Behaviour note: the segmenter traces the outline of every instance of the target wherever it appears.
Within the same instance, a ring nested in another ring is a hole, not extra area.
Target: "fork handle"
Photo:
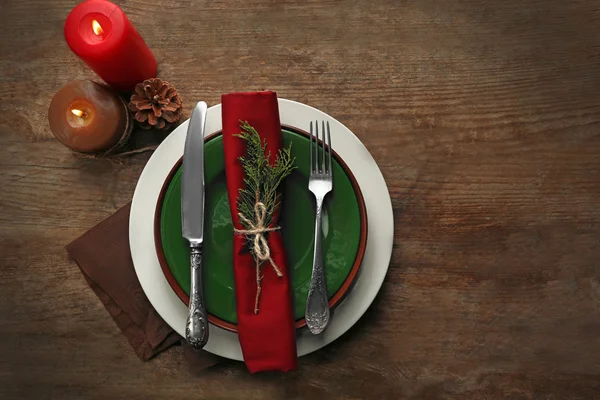
[[[305,310],[305,319],[310,332],[316,335],[324,331],[329,321],[330,314],[327,290],[323,265],[322,248],[322,231],[321,227],[322,215],[323,197],[317,197],[316,200],[317,209],[316,210],[314,256],[312,273]]]

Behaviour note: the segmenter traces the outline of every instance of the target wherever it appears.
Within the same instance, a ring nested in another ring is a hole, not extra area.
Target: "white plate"
[[[346,127],[328,115],[314,108],[294,101],[278,99],[281,123],[307,131],[309,121],[325,120],[330,122],[333,147],[347,164],[354,175],[362,191],[366,205],[368,224],[368,236],[365,254],[354,285],[343,301],[335,307],[328,329],[320,336],[314,336],[305,328],[297,330],[297,352],[300,357],[321,348],[335,340],[352,327],[372,303],[384,280],[391,257],[393,241],[393,215],[391,201],[387,187],[378,166],[368,151],[356,136]],[[142,287],[151,303],[164,320],[177,332],[185,338],[184,329],[188,309],[170,287],[162,271],[157,255],[154,239],[154,215],[161,188],[173,166],[181,158],[189,120],[183,123],[170,134],[156,150],[145,167],[139,179],[132,201],[129,231],[131,252],[135,270]],[[210,335],[205,350],[220,356],[241,361],[243,358],[237,335],[210,324]],[[222,130],[221,104],[208,109],[206,128],[206,135]]]

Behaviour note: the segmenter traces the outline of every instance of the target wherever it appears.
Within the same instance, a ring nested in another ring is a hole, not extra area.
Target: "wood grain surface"
[[[250,375],[241,363],[227,362],[201,372],[188,362],[181,347],[173,348],[147,363],[140,362],[64,250],[65,245],[129,201],[149,153],[115,162],[77,157],[52,138],[46,116],[50,99],[60,86],[76,78],[95,78],[92,72],[71,53],[63,38],[63,23],[76,1],[3,0],[0,12],[0,399],[474,399],[599,399],[600,395],[600,1],[583,0],[479,0],[218,0],[128,0],[119,3],[158,58],[160,76],[177,86],[185,102],[185,116],[199,98],[215,105],[223,92],[272,89],[282,97],[310,104],[337,118],[358,135],[378,163],[387,182],[394,207],[395,237],[391,266],[382,290],[370,310],[351,331],[327,348],[301,359],[298,372]]]

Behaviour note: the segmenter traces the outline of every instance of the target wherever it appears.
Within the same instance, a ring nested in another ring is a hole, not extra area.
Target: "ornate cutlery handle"
[[[314,256],[312,274],[308,294],[305,312],[305,317],[308,328],[314,334],[319,334],[324,331],[329,321],[330,314],[327,290],[323,265],[322,250],[322,234],[321,225],[323,198],[316,198],[317,206],[315,229],[315,235]]]
[[[208,318],[206,309],[204,303],[202,279],[202,251],[201,247],[191,247],[190,257],[191,263],[191,280],[189,310],[186,325],[186,339],[189,345],[196,350],[202,349],[208,341],[209,334],[208,325]]]

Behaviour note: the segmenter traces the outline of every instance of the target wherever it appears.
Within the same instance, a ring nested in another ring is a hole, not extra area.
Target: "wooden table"
[[[21,0],[3,4],[0,16],[0,393],[1,399],[324,399],[591,399],[600,397],[600,49],[600,2],[548,0],[517,1],[357,0],[331,1],[226,0],[220,1],[131,0],[119,2],[158,58],[160,76],[177,86],[185,103],[185,117],[197,99],[216,105],[222,93],[241,90],[273,89],[282,97],[308,103],[336,117],[358,135],[378,163],[389,186],[396,225],[392,264],[380,294],[363,319],[347,334],[324,350],[301,359],[297,373],[249,375],[242,363],[228,362],[201,372],[187,364],[181,347],[173,348],[149,362],[141,363],[63,249],[65,245],[129,201],[149,154],[136,155],[118,162],[77,157],[52,138],[45,115],[51,98],[58,88],[75,78],[95,78],[92,72],[70,52],[63,38],[63,23],[75,1]]]

